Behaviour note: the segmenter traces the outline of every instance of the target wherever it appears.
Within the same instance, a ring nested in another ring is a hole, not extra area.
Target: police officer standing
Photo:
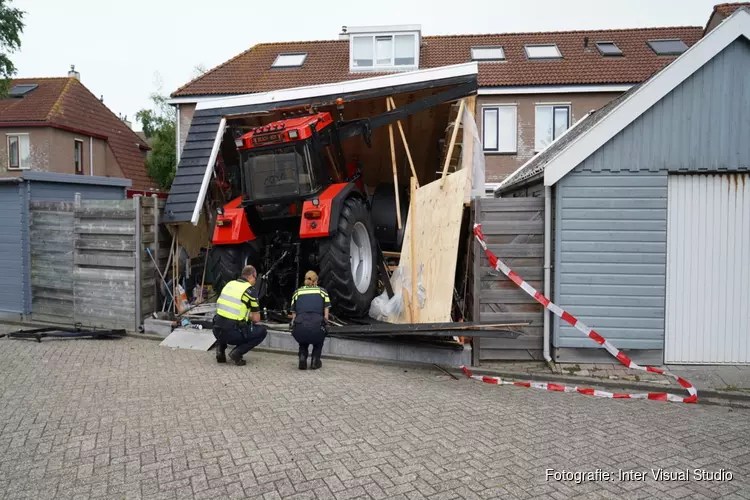
[[[326,323],[328,319],[330,300],[326,291],[318,286],[318,275],[313,271],[308,271],[305,275],[304,287],[299,288],[294,294],[291,302],[292,316],[292,334],[299,345],[299,369],[304,371],[307,367],[308,349],[312,344],[312,358],[310,366],[311,370],[323,367],[320,359],[325,338],[327,334]]]
[[[214,317],[213,324],[213,333],[218,342],[216,357],[218,363],[226,362],[226,349],[228,344],[235,345],[234,349],[229,353],[229,357],[239,366],[247,364],[242,356],[261,343],[267,335],[266,327],[260,324],[260,308],[253,287],[257,277],[257,270],[249,265],[244,267],[240,278],[230,282],[225,285],[217,302],[217,313]]]

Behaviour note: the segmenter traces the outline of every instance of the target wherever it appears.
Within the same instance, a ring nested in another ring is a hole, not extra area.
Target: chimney
[[[71,65],[70,71],[68,73],[68,77],[71,78],[75,78],[80,81],[80,73],[76,71],[75,70],[75,65]]]
[[[349,39],[349,35],[347,32],[347,26],[342,26],[341,31],[339,35],[339,40],[347,40]]]
[[[585,37],[584,38],[584,50],[588,50],[589,41],[589,37],[587,36]]]
[[[120,116],[120,119],[126,124],[128,128],[132,129],[132,122],[128,121],[127,116],[126,114],[124,117]]]

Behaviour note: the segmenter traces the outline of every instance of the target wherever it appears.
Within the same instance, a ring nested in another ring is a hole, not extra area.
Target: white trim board
[[[195,110],[215,109],[262,104],[273,102],[281,102],[340,94],[345,94],[380,88],[431,81],[478,74],[478,66],[476,62],[463,64],[413,71],[336,83],[285,89],[261,93],[249,94],[219,98],[198,102]]]
[[[736,11],[720,25],[686,51],[679,57],[627,97],[598,123],[583,133],[563,149],[547,163],[544,174],[544,186],[553,185],[651,107],[702,67],[728,46],[740,37],[750,38],[750,11],[743,8]]]
[[[616,92],[625,92],[634,86],[631,84],[603,84],[601,85],[560,85],[538,86],[518,86],[496,87],[482,87],[478,89],[478,95],[506,95],[529,94],[546,94],[569,93],[593,93]]]
[[[204,203],[210,180],[214,171],[214,165],[216,161],[221,143],[223,138],[226,126],[226,118],[222,118],[220,122],[218,130],[216,134],[204,176],[198,196],[191,219],[192,225],[197,225],[200,218],[200,213]]]

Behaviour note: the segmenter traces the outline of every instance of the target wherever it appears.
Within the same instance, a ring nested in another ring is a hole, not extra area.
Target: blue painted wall
[[[669,173],[750,171],[750,43],[739,38],[578,166],[555,185],[556,209],[554,287],[554,300],[621,348],[642,349],[663,349],[666,257],[667,184]],[[557,318],[554,323],[553,343],[555,347],[597,347],[589,339]]]
[[[24,215],[24,191],[26,187],[24,183],[0,183],[0,256],[0,275],[3,279],[0,288],[0,312],[23,314],[26,301],[26,291],[29,287],[24,285],[26,270],[25,261],[28,257],[28,252],[24,247],[23,227]]]

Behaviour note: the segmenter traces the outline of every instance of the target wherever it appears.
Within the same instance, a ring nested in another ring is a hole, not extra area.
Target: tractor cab
[[[308,198],[317,194],[334,182],[344,182],[351,180],[347,174],[335,125],[330,113],[318,113],[311,115],[292,117],[254,128],[235,140],[241,161],[242,180],[246,205],[262,205],[289,202]]]

